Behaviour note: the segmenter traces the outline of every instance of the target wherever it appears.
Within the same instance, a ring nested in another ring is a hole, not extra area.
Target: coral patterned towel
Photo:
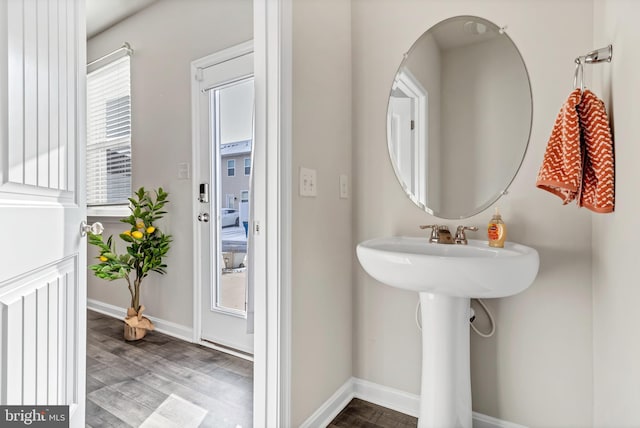
[[[577,108],[581,127],[583,144],[586,156],[584,162],[582,184],[579,201],[579,205],[598,213],[609,213],[614,211],[614,178],[615,174],[614,163],[614,148],[609,123],[604,104],[597,96],[587,89],[582,95],[582,99]]]
[[[564,104],[556,120],[545,154],[542,167],[539,172],[536,184],[539,188],[546,190],[560,197],[564,205],[576,199],[579,205],[599,213],[609,213],[614,211],[614,179],[615,175],[613,142],[604,103],[588,89],[582,95],[579,89],[575,89]]]
[[[577,107],[581,99],[581,89],[574,89],[562,107],[556,119],[545,153],[543,163],[538,175],[536,186],[555,194],[563,200],[564,205],[576,199],[579,191],[582,174],[582,158],[580,140],[580,128]]]

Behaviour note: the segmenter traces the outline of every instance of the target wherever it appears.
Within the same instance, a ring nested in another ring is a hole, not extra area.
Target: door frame
[[[261,232],[254,240],[255,251],[267,261],[255,270],[255,277],[263,279],[255,288],[254,343],[253,426],[290,426],[291,412],[291,267],[292,171],[292,0],[254,0],[254,38],[253,42],[255,99],[254,143],[267,149],[254,158],[254,167],[264,168],[267,183],[254,190],[254,198],[260,198],[255,205],[254,219],[260,223]],[[194,256],[194,342],[200,329],[200,308],[196,302],[201,292],[199,261]],[[198,182],[192,185],[193,199],[193,216],[197,213]],[[192,137],[192,154],[194,168],[199,154]],[[199,119],[192,113],[192,130],[198,129]],[[191,75],[195,76],[198,70],[192,66]],[[197,98],[192,87],[192,104]],[[194,250],[199,243],[199,239],[194,239]],[[194,219],[194,238],[197,226]],[[194,169],[192,176],[198,176]]]
[[[403,92],[411,100],[414,111],[413,118],[415,125],[415,132],[413,141],[411,143],[411,154],[413,159],[411,183],[403,183],[408,186],[413,194],[412,200],[418,204],[426,206],[428,194],[426,184],[427,171],[429,167],[429,153],[427,149],[427,144],[429,128],[428,122],[420,118],[427,118],[429,113],[429,96],[428,92],[411,72],[407,69],[403,69],[398,72],[398,77],[394,80],[393,88],[397,88]],[[391,128],[391,117],[387,118],[387,141],[392,141]],[[394,161],[393,167],[398,178],[402,177]],[[395,156],[398,158],[399,147],[395,146]]]
[[[256,288],[255,295],[254,388],[254,427],[287,427],[291,425],[291,274],[292,164],[292,0],[254,0],[254,72],[256,95],[255,140],[266,145],[266,212],[261,213],[265,221],[264,234],[266,238],[267,271],[263,273],[266,279],[265,289]]]

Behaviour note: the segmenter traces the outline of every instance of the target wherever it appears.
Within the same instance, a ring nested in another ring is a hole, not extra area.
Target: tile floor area
[[[134,427],[157,428],[185,427],[246,428],[252,426],[252,398],[253,364],[248,361],[197,345],[185,342],[153,331],[139,342],[125,342],[122,338],[124,322],[88,310],[87,331],[87,427]]]
[[[415,428],[417,425],[417,418],[386,408],[358,399],[353,399],[343,411],[331,422],[327,428]]]

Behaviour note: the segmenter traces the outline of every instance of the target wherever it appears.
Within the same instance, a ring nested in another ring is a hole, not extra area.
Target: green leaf
[[[149,272],[155,272],[159,274],[165,274],[167,265],[162,262],[169,250],[172,237],[163,233],[154,223],[162,218],[168,212],[163,209],[168,202],[168,193],[161,188],[149,193],[142,187],[134,193],[134,197],[129,198],[131,215],[120,219],[120,222],[131,225],[130,231],[136,231],[138,221],[144,222],[145,227],[154,226],[155,230],[150,234],[144,234],[142,239],[135,239],[124,233],[118,234],[119,238],[126,243],[126,252],[122,254],[117,253],[112,235],[105,242],[102,236],[89,234],[88,243],[99,248],[99,254],[107,258],[107,261],[90,265],[89,268],[96,277],[110,281],[123,278],[133,273],[136,275],[135,281],[140,281],[147,276]]]

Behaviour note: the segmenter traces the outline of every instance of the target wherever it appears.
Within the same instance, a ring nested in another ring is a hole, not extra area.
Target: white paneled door
[[[220,346],[252,356],[254,347],[253,327],[249,323],[253,315],[248,301],[251,297],[251,279],[256,258],[251,255],[253,235],[248,232],[253,199],[251,179],[264,183],[265,179],[252,171],[254,94],[253,42],[246,42],[192,62],[193,75],[192,96],[194,120],[194,177],[197,183],[207,184],[205,197],[196,203],[197,221],[194,231],[196,268],[197,294],[194,311],[198,315],[194,321],[197,342]],[[250,202],[242,203],[242,189],[250,189],[245,196]],[[234,208],[233,213],[222,209]],[[246,169],[245,159],[250,160]]]
[[[70,405],[71,427],[84,426],[86,305],[86,240],[80,235],[80,225],[85,216],[84,176],[85,88],[85,16],[83,0],[1,0],[0,5],[0,400],[1,405]]]

